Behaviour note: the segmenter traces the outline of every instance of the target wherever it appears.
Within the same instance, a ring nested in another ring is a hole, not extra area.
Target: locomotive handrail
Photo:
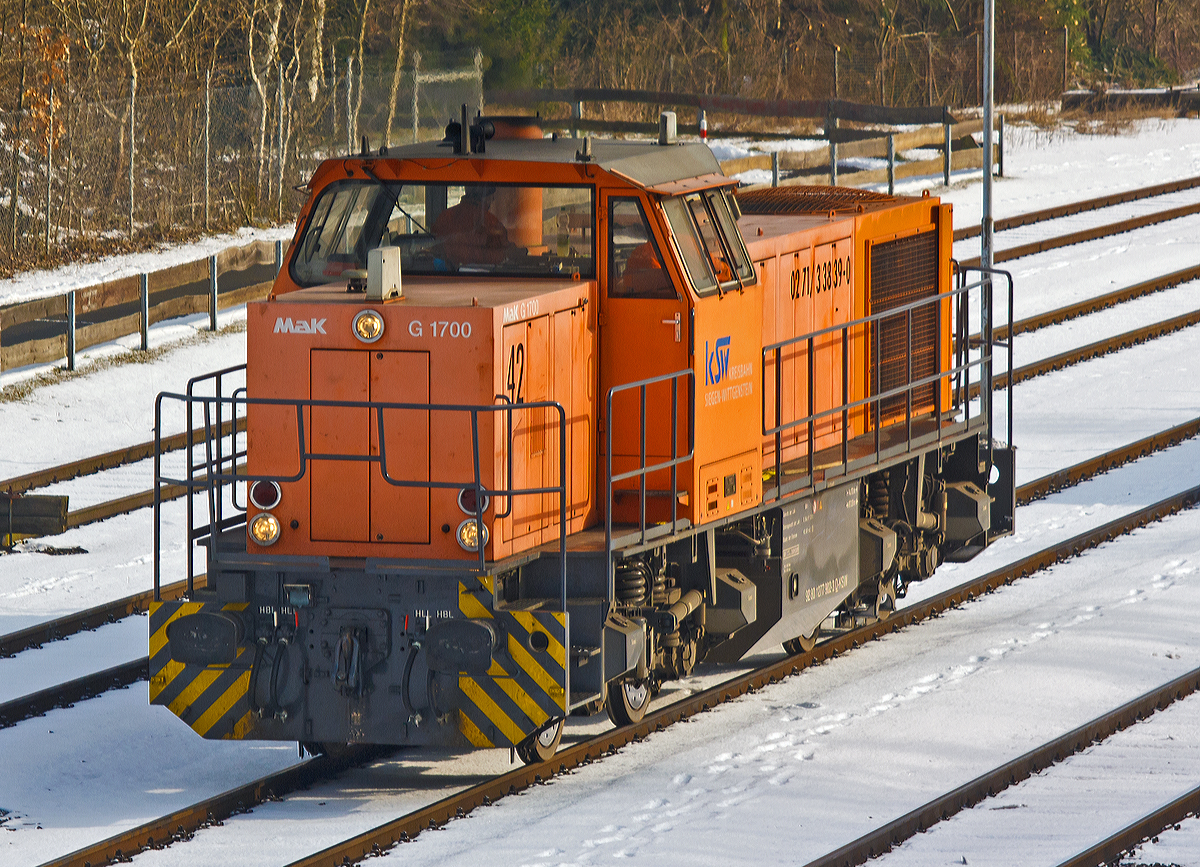
[[[1000,346],[1006,349],[1007,361],[1006,396],[1007,400],[1006,427],[1007,442],[1011,447],[1013,436],[1013,374],[1012,329],[1014,318],[1014,279],[1010,271],[978,265],[958,265],[960,289],[969,291],[977,287],[986,295],[983,320],[979,340],[990,347]],[[1007,340],[996,341],[993,317],[989,314],[994,311],[992,275],[1004,276],[1007,283]],[[980,381],[980,400],[986,403],[989,428],[989,440],[994,440],[994,427],[992,409],[992,372],[990,364],[987,369],[986,396],[984,382]],[[979,273],[981,278],[975,283],[966,283],[966,274],[971,271]]]
[[[808,483],[792,484],[791,489],[803,488],[813,482],[818,421],[841,414],[841,465],[844,472],[849,469],[850,415],[854,410],[874,408],[874,454],[877,462],[882,450],[882,407],[889,399],[905,397],[905,438],[911,450],[913,435],[913,394],[919,389],[933,385],[933,416],[937,419],[936,434],[938,444],[942,442],[942,391],[938,384],[952,378],[956,384],[954,405],[958,405],[959,384],[972,368],[979,367],[981,376],[990,375],[991,349],[974,360],[966,357],[966,325],[967,295],[976,285],[965,285],[961,281],[958,287],[860,318],[766,345],[762,349],[762,387],[760,391],[762,436],[774,436],[776,499],[781,499],[785,492],[782,477],[783,434],[800,426],[807,426],[808,452]],[[870,332],[874,339],[874,358],[881,358],[881,328],[871,328],[876,323],[899,316],[906,318],[906,358],[908,366],[905,384],[884,391],[881,381],[881,365],[875,364],[874,392],[863,399],[848,401],[850,340],[862,341]],[[954,326],[956,364],[918,379],[912,378],[913,312],[929,306],[946,304],[958,298],[958,316]],[[837,406],[817,412],[815,405],[814,359],[817,340],[837,334],[841,337],[842,402]],[[783,350],[801,343],[805,345],[807,364],[807,415],[783,422]],[[768,426],[767,389],[767,367],[770,360],[774,365],[774,426]],[[982,410],[991,440],[992,422],[989,402]],[[1012,318],[1011,275],[1000,271],[1010,278],[1009,322]],[[963,421],[969,428],[971,420],[969,402]],[[1009,428],[1011,432],[1011,392]],[[860,332],[851,339],[851,331]]]
[[[694,418],[695,385],[696,379],[694,369],[685,369],[615,386],[609,389],[606,398],[606,479],[605,544],[609,598],[613,598],[613,505],[616,482],[638,477],[639,513],[638,531],[641,545],[647,541],[646,512],[647,478],[650,473],[669,469],[671,478],[670,507],[670,533],[674,533],[680,528],[677,513],[678,483],[678,467],[692,459],[694,454],[694,424],[688,419],[688,453],[682,456],[678,455],[679,397],[679,379],[689,377],[689,401],[690,413]],[[613,403],[615,394],[639,389],[640,413],[639,463],[638,468],[613,475]],[[670,381],[671,385],[671,459],[650,466],[646,466],[646,394],[649,386]]]
[[[186,393],[189,399],[186,408],[188,439],[187,458],[190,477],[195,471],[202,468],[193,463],[193,433],[192,400],[197,384],[212,380],[214,395],[222,395],[225,377],[245,372],[247,364],[243,363],[189,378],[186,388]],[[235,518],[232,522],[226,519],[224,515],[224,501],[220,499],[214,501],[210,496],[210,532],[214,538],[218,529],[238,523]],[[187,547],[188,594],[194,593],[194,539],[189,539]],[[194,504],[191,496],[186,498],[187,527],[194,528]],[[206,455],[211,466],[211,437],[206,406],[205,442],[206,446]],[[235,433],[231,438],[232,447],[230,457],[236,467],[238,457],[245,457],[245,453],[238,453],[236,446],[237,439]],[[217,437],[217,454],[218,466],[223,462],[223,438]],[[216,408],[218,431],[222,421],[221,405]],[[231,414],[236,419],[236,407],[232,407]],[[215,515],[211,510],[214,506],[216,510]]]
[[[190,382],[188,394],[161,392],[156,400],[155,443],[154,587],[156,600],[160,594],[160,492],[162,485],[180,485],[188,489],[189,564],[189,593],[193,593],[192,560],[193,523],[191,493],[203,489],[209,499],[208,535],[215,541],[220,531],[245,521],[244,515],[235,519],[224,517],[221,489],[228,485],[236,491],[236,483],[266,481],[284,483],[300,481],[308,471],[308,462],[329,460],[378,463],[384,480],[392,486],[431,489],[473,489],[476,496],[475,518],[482,526],[484,494],[508,497],[559,494],[559,556],[561,601],[566,611],[566,413],[557,400],[498,405],[448,404],[272,398],[250,398],[241,387],[231,397],[220,394],[221,377],[238,368],[231,368],[198,379],[214,379],[218,393],[214,395],[195,395]],[[554,409],[558,414],[560,482],[558,486],[487,488],[482,484],[479,447],[479,417],[481,413],[506,413],[510,419],[514,411]],[[469,481],[408,480],[393,477],[388,469],[384,413],[391,410],[427,412],[469,413],[471,418],[473,454],[473,478]],[[225,404],[236,418],[239,408],[253,405],[294,407],[296,412],[298,471],[291,475],[238,473],[238,459],[247,455],[235,445],[227,456],[219,441],[214,455],[212,439],[214,409],[218,419]],[[304,420],[305,410],[313,408],[364,409],[375,414],[379,440],[379,455],[346,454],[309,451]],[[184,401],[190,422],[193,405],[201,406],[205,421],[205,463],[197,465],[189,452],[186,478],[176,479],[162,474],[160,455],[163,400]],[[486,572],[486,544],[479,544],[477,571]],[[198,469],[206,471],[202,479],[195,476]]]

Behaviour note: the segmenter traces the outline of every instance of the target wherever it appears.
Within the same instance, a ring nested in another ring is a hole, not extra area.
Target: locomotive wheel
[[[535,764],[547,761],[553,757],[560,743],[566,719],[559,718],[549,722],[516,747],[516,752],[525,764]]]
[[[790,654],[794,655],[811,651],[816,645],[820,627],[818,626],[813,629],[811,634],[807,636],[800,636],[783,642],[784,649]]]
[[[875,617],[877,621],[887,620],[895,612],[897,599],[894,579],[886,579],[880,581],[874,604]]]
[[[608,684],[606,707],[610,720],[619,727],[639,722],[643,719],[651,699],[651,684],[647,681],[628,682],[624,681],[615,681]]]

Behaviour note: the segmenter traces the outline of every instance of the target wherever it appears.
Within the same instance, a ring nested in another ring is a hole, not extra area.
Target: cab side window
[[[648,298],[673,299],[677,296],[639,199],[635,197],[614,197],[609,199],[609,298]]]

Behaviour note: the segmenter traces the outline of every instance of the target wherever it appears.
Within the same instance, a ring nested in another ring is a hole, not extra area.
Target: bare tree
[[[397,19],[395,40],[396,44],[396,59],[389,97],[389,108],[384,137],[384,144],[390,147],[393,124],[395,119],[398,93],[402,67],[405,53],[405,41],[408,17],[411,0],[398,0],[397,7]]]

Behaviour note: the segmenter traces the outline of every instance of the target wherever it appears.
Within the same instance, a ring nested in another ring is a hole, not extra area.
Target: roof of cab
[[[607,171],[614,171],[648,187],[722,172],[717,160],[706,144],[681,142],[663,146],[651,141],[618,141],[593,138],[590,145],[591,163]],[[584,147],[584,139],[556,138],[487,140],[484,152],[458,155],[449,142],[427,142],[389,148],[387,158],[412,159],[444,159],[458,157],[469,159],[561,163],[576,163]]]

